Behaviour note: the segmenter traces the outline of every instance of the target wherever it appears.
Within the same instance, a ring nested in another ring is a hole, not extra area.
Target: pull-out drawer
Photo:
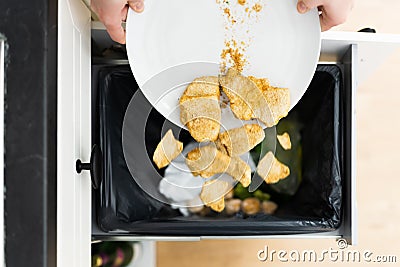
[[[90,266],[90,243],[92,239],[101,240],[195,240],[219,238],[346,238],[350,244],[356,242],[357,226],[355,190],[356,190],[355,177],[356,119],[355,104],[357,83],[368,75],[400,42],[400,36],[362,33],[341,33],[331,32],[322,34],[321,64],[336,64],[342,69],[344,92],[346,101],[343,103],[344,113],[348,115],[343,123],[346,130],[343,141],[343,152],[346,156],[343,165],[343,210],[341,224],[333,231],[295,235],[233,235],[197,235],[194,231],[193,235],[154,235],[117,231],[105,232],[100,230],[92,213],[95,208],[92,204],[92,190],[89,172],[76,173],[76,160],[80,159],[84,162],[89,162],[92,145],[92,108],[91,53],[91,36],[100,48],[107,47],[112,43],[101,24],[91,22],[90,12],[82,2],[76,1],[60,0],[59,6],[58,79],[58,104],[57,191],[57,232],[58,260],[59,266]],[[122,63],[127,64],[126,60],[119,58],[102,62],[111,66]]]
[[[320,64],[305,95],[287,117],[280,122],[276,128],[277,133],[288,131],[293,140],[297,140],[290,151],[284,152],[277,148],[276,156],[289,163],[293,173],[287,180],[291,186],[278,185],[285,195],[272,191],[272,199],[278,199],[279,210],[274,216],[258,213],[252,217],[238,212],[235,216],[213,213],[186,216],[163,201],[157,201],[143,191],[143,185],[147,189],[157,188],[163,176],[158,174],[149,159],[163,134],[163,128],[171,129],[176,133],[181,130],[169,122],[150,105],[139,89],[128,65],[93,65],[93,95],[97,96],[93,102],[92,129],[93,142],[102,151],[101,160],[105,165],[102,169],[102,181],[95,192],[93,201],[94,225],[102,229],[95,238],[101,239],[106,234],[134,237],[178,236],[183,240],[189,237],[205,238],[220,238],[294,235],[307,234],[311,237],[318,233],[327,237],[345,235],[339,225],[344,225],[342,213],[344,200],[343,195],[348,186],[345,182],[348,176],[345,172],[351,162],[351,152],[344,149],[349,141],[345,138],[351,135],[351,124],[345,126],[345,122],[352,120],[351,108],[347,107],[351,102],[351,98],[343,79],[344,64]],[[184,130],[178,135],[186,148],[193,141]],[[294,157],[301,152],[301,170],[296,170]],[[275,127],[265,131],[268,140],[274,140]],[[297,178],[302,179],[299,188],[295,190]],[[294,191],[289,200],[281,199],[288,196],[290,189]],[[122,139],[129,140],[129,147],[124,147]],[[267,191],[274,190],[263,183],[262,188]],[[147,184],[140,184],[144,180]]]

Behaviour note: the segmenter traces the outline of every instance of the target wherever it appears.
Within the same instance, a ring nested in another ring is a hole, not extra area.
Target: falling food
[[[259,162],[257,168],[257,173],[264,179],[267,184],[273,184],[278,182],[283,179],[284,179],[290,175],[290,171],[289,167],[282,163],[277,160],[272,152],[268,152]]]
[[[213,210],[217,212],[221,212],[225,207],[224,195],[230,190],[228,182],[219,180],[212,180],[204,183],[200,195],[200,197],[204,204],[205,205],[209,207]]]
[[[263,129],[260,125],[256,124],[247,124],[241,127],[233,129],[220,133],[218,138],[216,144],[219,150],[224,152],[231,156],[236,156],[241,155],[249,151],[253,148],[258,144],[262,142],[265,137],[265,134]]]
[[[252,182],[250,165],[240,157],[254,148],[265,139],[265,133],[263,127],[273,127],[284,117],[288,114],[290,107],[290,89],[272,86],[266,78],[259,78],[251,76],[245,76],[241,73],[250,66],[246,52],[252,39],[250,35],[250,26],[259,19],[257,14],[265,8],[263,2],[258,0],[216,0],[224,17],[225,39],[221,53],[220,72],[212,76],[205,76],[194,79],[186,88],[179,100],[181,122],[186,126],[193,139],[199,143],[197,148],[191,150],[186,157],[186,164],[192,174],[209,180],[205,181],[200,192],[200,198],[204,205],[200,203],[192,204],[188,203],[190,213],[202,216],[211,215],[211,210],[221,212],[225,209],[225,215],[233,215],[240,212],[240,216],[250,216],[262,212],[266,214],[273,214],[277,208],[277,204],[269,200],[271,195],[260,190],[249,192],[247,188]],[[269,152],[260,160],[256,172],[269,184],[276,183],[290,175],[290,168],[277,160],[273,153]],[[170,129],[158,144],[153,156],[153,160],[159,169],[165,167],[183,151],[183,144],[174,138]],[[237,128],[221,131],[222,120],[222,109],[230,109],[237,119],[245,121],[254,120]],[[277,136],[280,145],[286,150],[291,149],[291,141],[288,132]],[[233,189],[230,182],[214,179],[217,174],[227,174],[240,183]],[[246,34],[237,39],[238,27],[244,25]],[[221,101],[221,89],[224,95]],[[234,3],[238,9],[232,8]]]
[[[251,8],[256,12],[260,12],[262,9],[262,5],[258,3],[257,3]]]
[[[153,155],[153,160],[159,169],[165,167],[181,153],[183,149],[183,143],[175,139],[171,129],[167,131],[167,132],[160,142],[157,146],[155,151]]]
[[[209,178],[217,174],[226,172],[230,164],[231,158],[218,150],[216,148],[214,145],[206,145],[208,146],[203,146],[199,148],[196,148],[189,152],[186,159],[186,163],[189,168],[193,174],[193,175],[197,176],[199,175],[204,178]]]
[[[290,137],[288,133],[286,131],[285,133],[281,135],[277,135],[277,138],[280,144],[284,150],[290,150],[292,146],[291,143]]]
[[[273,126],[278,124],[281,119],[287,116],[290,108],[290,92],[288,88],[283,88],[275,87],[270,85],[268,80],[264,78],[258,78],[251,76],[247,77],[253,81],[262,93],[266,101],[269,108],[269,113],[272,118],[272,125],[267,125],[268,127]]]
[[[245,188],[250,184],[251,180],[251,170],[248,164],[238,157],[232,157],[232,158],[218,150],[214,145],[207,145],[199,148],[196,148],[189,152],[186,159],[186,163],[193,175],[197,176],[199,175],[204,178],[209,178],[217,174],[225,173],[229,175],[237,181],[241,182]]]
[[[251,170],[249,165],[239,157],[232,157],[231,160],[230,165],[229,165],[226,173],[228,174],[235,179],[235,180],[240,182],[243,186],[243,187],[247,187],[250,185],[251,181]]]
[[[259,21],[259,15],[262,10],[264,4],[262,0],[216,0],[224,20],[224,49],[222,49],[220,66],[221,74],[226,72],[226,67],[231,66],[241,73],[246,67],[250,66],[250,62],[248,62],[247,50],[251,45],[253,38],[255,37],[252,30],[252,26]]]

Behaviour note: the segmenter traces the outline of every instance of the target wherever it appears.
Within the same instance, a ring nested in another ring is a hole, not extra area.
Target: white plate
[[[166,118],[182,128],[179,116],[178,101],[187,84],[197,77],[208,75],[218,75],[218,67],[221,52],[224,47],[224,28],[223,17],[216,0],[145,0],[145,12],[138,14],[129,10],[126,28],[127,32],[127,52],[132,71],[139,86],[150,103]],[[244,70],[243,74],[268,78],[273,85],[290,88],[291,96],[291,109],[295,106],[306,90],[315,72],[320,52],[320,28],[318,14],[316,9],[302,15],[297,12],[296,6],[297,0],[263,0],[264,8],[258,15],[260,20],[250,28],[253,38],[247,53],[249,64],[248,68]],[[230,112],[223,112],[222,121],[227,124],[226,129],[238,124]]]

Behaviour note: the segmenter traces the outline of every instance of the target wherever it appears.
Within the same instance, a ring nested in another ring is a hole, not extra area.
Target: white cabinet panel
[[[57,146],[57,267],[71,266],[78,267],[90,267],[91,243],[91,184],[89,172],[85,172],[78,175],[75,170],[75,163],[78,158],[84,161],[89,161],[91,146],[91,101],[90,92],[91,78],[90,21],[90,12],[82,1],[76,0],[60,0],[58,16],[59,23],[58,28],[58,121],[57,131],[58,135]]]
[[[330,31],[322,33],[321,61],[337,61],[341,59],[347,51],[350,45],[357,44],[358,50],[358,70],[356,74],[358,84],[359,84],[366,80],[380,64],[384,62],[390,54],[400,47],[400,35],[396,34],[383,34],[375,33],[353,32],[341,32]]]

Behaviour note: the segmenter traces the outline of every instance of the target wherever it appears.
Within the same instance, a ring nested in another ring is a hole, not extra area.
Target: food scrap
[[[238,156],[243,154],[249,151],[264,140],[265,134],[263,129],[260,125],[256,124],[247,124],[241,127],[233,129],[220,133],[216,143],[218,149],[224,152],[230,156]]]
[[[241,205],[242,201],[239,199],[230,199],[225,202],[225,211],[227,215],[232,215],[240,211],[241,207]]]
[[[207,145],[199,148],[196,148],[188,153],[186,160],[187,165],[193,174],[193,175],[197,176],[199,175],[204,178],[209,178],[217,174],[226,173],[236,180],[242,183],[246,187],[250,184],[251,180],[251,170],[248,164],[238,157],[232,157],[232,158],[218,150],[214,145]]]
[[[186,125],[192,137],[198,142],[211,141],[215,141],[217,138],[220,131],[221,110],[219,102],[220,96],[218,77],[211,77],[201,77],[194,80],[186,89],[180,100],[181,118],[181,122]]]
[[[283,88],[275,87],[270,85],[268,80],[264,78],[258,78],[251,76],[247,77],[252,81],[253,81],[262,93],[268,105],[269,109],[268,113],[272,118],[272,123],[269,127],[278,124],[279,120],[287,116],[290,108],[290,92],[288,88]]]
[[[241,73],[247,64],[248,66],[248,61],[246,56],[246,52],[253,38],[251,34],[251,28],[254,23],[258,21],[258,13],[263,10],[262,0],[237,0],[236,6],[227,0],[217,0],[217,4],[219,5],[221,12],[224,17],[225,39],[224,44],[224,48],[221,54],[221,60],[220,64],[221,74],[225,73],[226,67],[233,67]],[[239,42],[236,40],[242,40]]]
[[[244,5],[246,4],[246,0],[238,0],[238,3],[243,6]]]
[[[281,135],[277,135],[277,138],[280,144],[284,150],[290,150],[292,146],[289,134],[286,132]]]
[[[275,202],[267,200],[268,201],[263,201],[261,204],[261,208],[264,213],[269,215],[274,214],[278,207],[278,206]]]
[[[261,207],[260,202],[258,199],[253,197],[254,198],[246,198],[246,199],[242,201],[241,208],[244,213],[248,215],[253,215],[259,212]]]
[[[220,180],[212,180],[204,183],[202,190],[200,194],[200,197],[204,204],[209,207],[213,210],[219,212],[223,211],[225,207],[224,195],[229,191],[229,186],[228,182]]]
[[[247,62],[247,61],[244,57],[244,53],[243,49],[238,48],[236,44],[236,42],[225,42],[225,47],[222,51],[221,55],[221,59],[224,61],[229,61],[230,64],[234,66],[234,68],[240,72],[242,72]],[[224,71],[225,73],[226,63],[224,63],[221,68],[223,73]]]
[[[289,167],[277,160],[272,152],[268,152],[259,162],[257,168],[257,173],[264,179],[267,184],[273,184],[278,182],[283,179],[284,179],[290,175],[290,171]]]
[[[251,41],[250,28],[253,23],[258,20],[257,14],[263,10],[262,0],[237,0],[236,5],[230,5],[229,0],[217,0],[225,20],[225,36],[224,47],[221,53],[221,69],[218,77],[214,76],[199,77],[190,83],[179,100],[181,121],[188,129],[192,137],[199,143],[210,142],[206,144],[201,144],[187,154],[186,164],[194,176],[200,176],[206,179],[218,174],[227,174],[239,183],[234,191],[229,188],[229,182],[216,179],[209,180],[204,183],[200,194],[200,198],[205,206],[189,209],[194,213],[204,216],[210,213],[211,209],[217,212],[221,212],[225,209],[225,214],[232,215],[239,212],[249,216],[262,212],[266,214],[273,214],[278,206],[270,200],[270,195],[259,190],[251,194],[246,188],[251,184],[251,167],[239,157],[252,149],[264,140],[265,134],[262,126],[254,123],[245,125],[241,127],[221,132],[221,108],[230,108],[235,116],[241,120],[248,120],[257,119],[267,127],[271,127],[277,124],[281,118],[287,116],[290,106],[290,97],[288,89],[271,86],[266,78],[247,77],[241,74],[248,63],[246,53]],[[182,152],[183,144],[174,138],[170,129],[157,147],[152,159],[159,168],[165,167]],[[276,159],[273,153],[269,152],[259,163],[257,167],[258,174],[268,183],[276,183],[290,174],[290,169]],[[290,138],[286,133],[277,137],[283,149],[291,149]],[[244,27],[245,36],[238,35],[239,27]],[[227,100],[221,100],[221,89],[225,93]],[[241,187],[240,196],[238,192]]]
[[[167,131],[167,132],[160,142],[157,146],[155,151],[153,155],[153,160],[159,169],[165,167],[181,153],[183,149],[183,143],[175,139],[171,129]]]
[[[234,157],[230,159],[232,160],[231,161],[226,172],[228,174],[237,181],[239,181],[244,187],[248,187],[250,185],[251,181],[251,170],[249,165],[239,157]]]
[[[231,161],[230,157],[217,150],[215,146],[211,145],[206,145],[208,146],[203,146],[199,148],[196,148],[189,152],[186,159],[186,163],[189,168],[193,174],[193,175],[197,176],[199,175],[204,178],[209,178],[217,174],[226,172],[229,166]]]
[[[251,182],[251,170],[248,164],[238,157],[252,149],[266,137],[262,127],[257,124],[247,124],[242,127],[233,129],[220,133],[221,112],[220,101],[220,87],[228,98],[230,107],[235,116],[242,120],[258,119],[268,127],[276,125],[282,117],[286,116],[290,106],[289,89],[270,86],[269,80],[243,76],[237,69],[232,67],[227,72],[225,76],[215,77],[202,77],[194,80],[186,89],[180,100],[181,120],[188,128],[191,135],[197,142],[211,141],[215,142],[194,149],[187,154],[186,163],[193,175],[209,178],[217,174],[225,173],[241,183],[243,187],[248,187]],[[275,183],[288,176],[290,172],[289,168],[275,159],[274,155],[270,152],[260,161],[257,171],[267,183]],[[223,204],[219,201],[213,209],[218,210]],[[268,170],[273,162],[272,169]]]
[[[290,106],[286,105],[283,105],[279,99],[280,95],[276,95],[270,94],[268,90],[264,91],[260,90],[256,84],[249,78],[242,75],[234,68],[230,68],[225,76],[220,78],[222,89],[229,98],[232,111],[237,118],[243,120],[258,119],[264,123],[267,127],[271,127],[277,124],[277,123],[283,114],[288,112]],[[271,95],[274,99],[268,99]],[[286,109],[283,112],[282,109]]]
[[[258,3],[257,3],[251,8],[256,12],[260,12],[262,9],[262,5]]]

